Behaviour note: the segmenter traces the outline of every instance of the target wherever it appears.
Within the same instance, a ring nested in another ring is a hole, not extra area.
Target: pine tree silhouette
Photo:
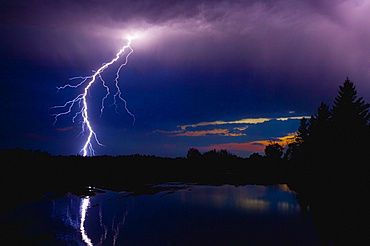
[[[306,172],[311,179],[316,178],[321,179],[321,181],[330,180],[333,182],[341,182],[338,180],[347,180],[351,177],[356,177],[365,172],[369,159],[368,152],[370,148],[370,143],[369,139],[370,135],[370,116],[369,112],[370,104],[365,103],[363,98],[357,96],[357,91],[355,85],[347,77],[342,86],[339,86],[338,94],[335,98],[332,110],[327,104],[321,103],[316,114],[312,116],[308,122],[302,119],[297,135],[294,143],[289,146],[290,159],[296,161],[301,167],[302,172]]]
[[[343,85],[339,88],[338,95],[334,100],[333,113],[333,129],[336,133],[334,136],[336,143],[341,143],[342,151],[346,152],[351,151],[357,152],[356,150],[362,149],[362,145],[366,144],[364,140],[368,137],[366,133],[369,123],[370,116],[368,111],[370,104],[366,104],[362,97],[357,98],[357,90],[353,83],[347,78]]]

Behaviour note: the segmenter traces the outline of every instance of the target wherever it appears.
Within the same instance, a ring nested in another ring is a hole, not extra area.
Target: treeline
[[[254,155],[249,158],[241,158],[224,150],[214,150],[201,154],[195,149],[190,149],[186,158],[166,158],[143,155],[81,157],[83,156],[53,156],[44,152],[18,149],[0,151],[0,159],[2,163],[0,166],[1,182],[12,185],[22,185],[27,182],[28,187],[47,186],[52,190],[61,186],[70,188],[74,186],[95,186],[109,188],[142,184],[155,184],[171,182],[176,182],[206,184],[241,184],[258,183],[262,184],[281,183],[286,179],[285,174],[280,169],[284,166],[283,162],[271,162],[260,155]]]
[[[98,191],[90,187],[97,187],[110,190],[123,191],[134,194],[151,194],[161,191],[154,185],[173,182],[214,185],[231,184],[236,185],[285,183],[286,175],[281,164],[272,165],[261,156],[248,159],[238,157],[224,150],[219,151],[213,150],[200,156],[190,156],[195,151],[190,149],[187,158],[165,158],[144,155],[83,157],[79,156],[54,156],[41,151],[12,149],[0,151],[0,184],[3,189],[2,193],[5,198],[0,205],[5,207],[0,212],[20,203],[38,200],[49,193],[55,196],[64,196],[67,192],[82,196],[92,195]]]

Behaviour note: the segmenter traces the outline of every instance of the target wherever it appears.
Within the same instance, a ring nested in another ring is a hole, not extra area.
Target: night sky
[[[76,0],[48,1],[5,0],[0,6],[0,113],[0,149],[17,148],[43,150],[55,155],[78,155],[86,137],[80,134],[81,126],[78,121],[72,122],[73,114],[62,116],[53,126],[55,109],[51,108],[74,98],[83,88],[57,91],[56,87],[79,82],[68,80],[72,77],[92,75],[104,63],[110,61],[127,42],[127,35],[137,35],[131,46],[134,50],[127,65],[121,70],[119,82],[129,110],[136,116],[136,123],[120,103],[117,114],[108,99],[103,115],[99,118],[101,99],[105,91],[100,82],[93,87],[88,97],[90,119],[103,146],[94,146],[97,155],[116,155],[143,154],[167,157],[185,156],[189,148],[194,147],[203,152],[213,149],[225,149],[239,156],[246,157],[255,152],[263,152],[265,144],[270,140],[283,142],[296,131],[301,117],[313,115],[322,100],[331,105],[339,87],[348,76],[366,102],[370,102],[370,1],[352,0],[345,1],[333,0],[201,1],[170,0],[152,1],[146,0],[124,1]],[[104,81],[111,83],[115,73],[115,67],[104,72]]]

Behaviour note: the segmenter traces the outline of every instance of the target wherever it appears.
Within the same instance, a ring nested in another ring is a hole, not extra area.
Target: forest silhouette
[[[20,203],[41,199],[49,191],[56,197],[71,193],[81,196],[91,196],[100,191],[97,187],[118,191],[127,191],[132,195],[157,193],[164,190],[154,185],[173,182],[214,185],[232,184],[233,185],[286,183],[295,191],[302,208],[309,208],[319,226],[319,231],[329,246],[331,240],[336,245],[354,245],[364,238],[370,241],[368,228],[359,225],[365,219],[369,219],[369,204],[368,200],[370,187],[369,179],[370,121],[369,105],[362,97],[358,97],[355,85],[347,78],[339,89],[332,106],[325,103],[320,104],[315,115],[308,119],[302,118],[293,142],[284,147],[278,143],[274,142],[265,147],[265,156],[255,153],[248,158],[241,158],[225,150],[212,150],[202,154],[197,148],[189,149],[185,158],[165,158],[144,155],[83,157],[79,156],[54,156],[38,150],[9,149],[0,151],[0,171],[3,196],[0,213],[5,211]]]

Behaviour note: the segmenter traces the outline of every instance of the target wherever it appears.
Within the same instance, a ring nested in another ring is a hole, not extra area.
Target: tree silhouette
[[[233,154],[229,152],[225,149],[218,150],[214,149],[204,153],[203,156],[206,159],[212,160],[210,159],[219,160],[224,160],[236,158],[236,155]]]
[[[271,143],[265,147],[265,155],[267,159],[274,161],[280,160],[283,154],[283,149],[284,149],[280,144],[271,142],[273,143]]]
[[[348,132],[358,132],[357,126],[361,129],[368,126],[370,117],[369,110],[370,104],[366,104],[363,97],[357,98],[357,91],[353,83],[347,78],[342,86],[339,87],[338,94],[334,101],[333,112],[333,122],[335,122],[337,126],[343,127],[345,130],[352,129]]]
[[[263,156],[258,153],[255,152],[253,153],[249,156],[249,160],[256,161],[261,161],[263,158]]]
[[[332,148],[333,140],[332,136],[333,134],[331,127],[332,121],[332,114],[330,109],[328,105],[322,102],[317,110],[317,114],[313,115],[310,119],[309,126],[309,132],[306,141],[306,149],[304,152],[305,155],[309,155],[311,160],[318,164],[321,161],[326,160],[331,157],[330,149]]]
[[[370,148],[369,134],[370,130],[369,122],[370,118],[369,111],[370,105],[365,103],[362,97],[358,97],[356,87],[347,77],[342,86],[339,86],[338,94],[335,98],[332,110],[326,103],[321,103],[316,114],[311,117],[308,121],[302,119],[295,138],[295,142],[289,145],[286,154],[286,158],[295,161],[301,168],[302,172],[313,179],[319,177],[322,181],[327,180],[331,180],[335,183],[348,179],[349,176],[355,177],[365,170],[366,163],[369,159],[367,152]]]
[[[202,155],[198,149],[194,148],[190,148],[187,153],[187,159],[193,160],[197,160],[202,157]]]
[[[314,138],[319,138],[321,134],[324,134],[328,132],[330,127],[332,118],[332,114],[330,109],[328,105],[323,102],[322,102],[319,107],[316,114],[311,117],[309,125],[309,129],[308,134],[311,139]]]
[[[289,160],[297,159],[301,153],[302,148],[303,149],[302,144],[303,146],[306,142],[309,136],[309,121],[305,118],[304,117],[300,120],[300,124],[296,135],[293,142],[289,144],[284,156],[284,159]]]
[[[347,78],[343,85],[340,88],[337,97],[335,98],[332,113],[332,131],[334,131],[333,138],[334,144],[338,157],[338,158],[347,160],[351,158],[364,157],[364,152],[368,151],[369,123],[370,116],[369,111],[370,104],[366,104],[362,97],[358,98],[356,89],[353,83]]]

